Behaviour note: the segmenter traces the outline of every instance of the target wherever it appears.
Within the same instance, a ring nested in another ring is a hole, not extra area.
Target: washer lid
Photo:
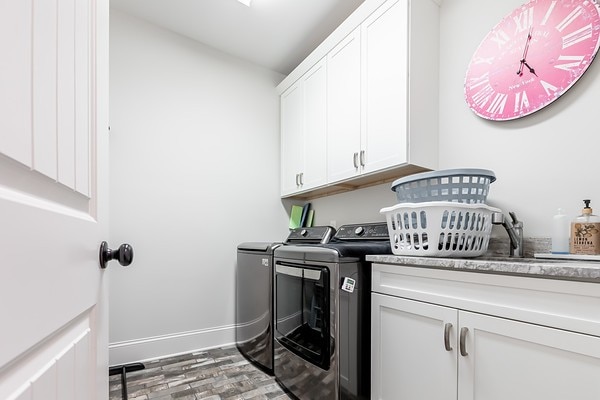
[[[340,261],[340,254],[334,249],[321,247],[321,245],[317,246],[313,245],[305,245],[299,244],[297,245],[284,245],[277,248],[274,254],[274,258],[280,258],[302,262],[312,262],[316,261],[325,262],[331,262],[336,263]]]
[[[272,254],[275,249],[281,245],[281,243],[271,242],[245,242],[238,245],[237,250],[240,251],[254,252],[261,253]]]

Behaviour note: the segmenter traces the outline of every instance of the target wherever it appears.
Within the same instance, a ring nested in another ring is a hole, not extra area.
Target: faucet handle
[[[515,212],[511,211],[510,210],[509,214],[512,220],[513,225],[518,224],[520,222],[517,217]]]

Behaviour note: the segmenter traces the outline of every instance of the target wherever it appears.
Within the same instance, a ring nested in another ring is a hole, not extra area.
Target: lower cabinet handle
[[[467,327],[463,327],[460,331],[460,339],[459,343],[460,351],[461,356],[465,357],[468,356],[468,352],[466,350],[466,336],[468,332],[468,328]]]
[[[365,150],[361,150],[360,153],[360,165],[364,167],[365,165]]]
[[[451,351],[453,350],[451,346],[450,339],[450,333],[452,326],[452,324],[450,323],[446,323],[444,329],[444,343],[446,351]]]
[[[355,168],[358,168],[359,167],[358,162],[358,154],[356,151],[353,156],[353,163]]]

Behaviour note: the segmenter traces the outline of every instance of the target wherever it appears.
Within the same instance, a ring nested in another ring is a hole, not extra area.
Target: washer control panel
[[[387,223],[366,223],[362,224],[351,224],[340,226],[334,237],[340,240],[389,240],[389,233]]]
[[[286,243],[307,243],[309,244],[328,243],[335,233],[335,228],[328,226],[319,226],[315,227],[302,227],[296,228],[291,230],[287,238]]]

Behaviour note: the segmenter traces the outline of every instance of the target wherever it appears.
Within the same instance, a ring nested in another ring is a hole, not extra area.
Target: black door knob
[[[100,247],[99,257],[100,267],[104,269],[107,262],[113,260],[117,260],[121,266],[126,266],[130,265],[133,260],[133,249],[131,245],[127,244],[123,244],[116,250],[109,249],[107,241],[103,241]]]

